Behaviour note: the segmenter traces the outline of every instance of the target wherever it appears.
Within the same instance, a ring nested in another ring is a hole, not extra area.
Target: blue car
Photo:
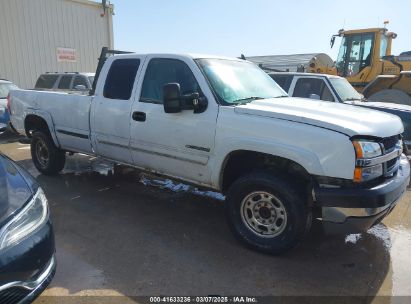
[[[10,91],[11,90],[18,89],[18,87],[11,82],[9,81],[0,79],[0,134],[6,131],[8,127],[10,119],[9,114],[7,110],[7,97]]]
[[[25,170],[4,155],[0,153],[0,303],[14,304],[31,303],[48,285],[54,276],[56,268],[54,236],[47,199],[34,178]]]

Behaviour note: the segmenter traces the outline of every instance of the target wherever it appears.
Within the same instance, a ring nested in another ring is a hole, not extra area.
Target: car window
[[[321,100],[333,102],[335,101],[331,91],[330,90],[327,85],[324,85],[324,86],[321,96],[320,95]]]
[[[321,93],[323,88],[325,84],[323,80],[316,78],[299,78],[296,83],[294,90],[293,96],[298,97],[309,98],[310,94],[315,94],[321,97]]]
[[[40,76],[35,84],[35,88],[42,89],[51,89],[53,88],[55,83],[59,76],[60,75],[44,74]]]
[[[73,84],[73,89],[76,87],[74,86],[81,85],[85,86],[86,89],[90,88],[89,87],[88,83],[85,77],[83,76],[75,76]]]
[[[200,93],[200,88],[190,68],[183,61],[172,59],[155,58],[150,61],[146,70],[141,93],[140,101],[145,102],[157,103],[162,104],[163,102],[163,86],[168,83],[179,83],[182,95],[188,94],[196,92]]]
[[[66,90],[70,89],[71,79],[72,81],[72,76],[70,75],[65,75],[60,78],[60,83],[59,81],[58,89],[61,89]]]
[[[116,59],[112,64],[108,73],[104,87],[103,95],[107,98],[112,99],[129,100],[131,96],[134,83],[135,79],[140,63],[140,59]]]
[[[328,101],[335,101],[331,92],[323,79],[317,78],[304,78],[302,77],[297,80],[294,90],[293,96],[296,97],[309,98],[311,94],[315,94],[319,96],[321,100]]]
[[[291,81],[290,81],[292,77],[293,76],[285,75],[269,74],[272,79],[273,77],[273,79],[281,88],[287,92],[289,92],[288,91],[290,87]]]

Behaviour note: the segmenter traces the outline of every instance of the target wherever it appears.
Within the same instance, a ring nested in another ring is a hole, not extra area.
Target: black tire
[[[33,162],[35,166],[39,171],[45,175],[53,175],[58,173],[64,168],[65,162],[65,152],[57,148],[54,144],[52,139],[49,134],[47,134],[41,131],[36,131],[32,133],[31,148],[31,154]]]
[[[257,172],[242,177],[233,183],[227,194],[226,201],[226,210],[230,227],[237,238],[248,247],[265,253],[274,254],[280,254],[293,248],[298,245],[310,229],[312,221],[312,212],[299,188],[294,185],[289,179],[275,176],[269,173]],[[261,200],[268,200],[269,217],[262,217],[261,211],[265,208],[264,203],[258,212],[253,212],[260,203]],[[275,232],[271,232],[272,226],[257,225],[257,217],[262,221],[274,221],[275,226],[282,226]],[[264,199],[261,195],[260,202],[258,196],[258,192],[263,193]],[[281,220],[279,214],[285,214],[285,219]],[[254,207],[249,207],[250,203],[255,204]],[[250,216],[250,212],[257,216]],[[274,205],[269,205],[271,200]],[[255,193],[257,193],[257,197],[254,197]]]

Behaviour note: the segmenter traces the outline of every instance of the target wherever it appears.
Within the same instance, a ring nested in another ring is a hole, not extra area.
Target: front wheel
[[[228,219],[231,227],[235,235],[247,246],[262,252],[274,254],[280,254],[298,245],[310,229],[312,218],[311,209],[297,187],[286,179],[271,174],[263,173],[253,173],[238,179],[230,188],[227,195],[226,208]]]
[[[35,131],[32,136],[31,145],[31,153],[33,162],[36,168],[42,173],[46,175],[51,175],[56,174],[61,171],[64,167],[65,163],[65,152],[57,148],[54,144],[50,136],[40,131]]]

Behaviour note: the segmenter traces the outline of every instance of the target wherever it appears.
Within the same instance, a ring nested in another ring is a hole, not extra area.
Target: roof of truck
[[[113,56],[116,57],[133,57],[133,55],[145,56],[166,57],[184,57],[192,59],[225,59],[230,60],[243,61],[243,59],[241,59],[234,57],[225,56],[217,55],[206,54],[186,53],[130,53],[126,54],[117,54]]]
[[[342,77],[335,75],[324,74],[316,73],[297,72],[268,72],[269,75],[287,75],[304,76],[314,76],[332,78],[342,78]]]

